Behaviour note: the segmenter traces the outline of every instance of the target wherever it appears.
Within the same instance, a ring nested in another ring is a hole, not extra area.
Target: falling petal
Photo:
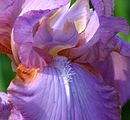
[[[101,73],[105,81],[107,81],[107,83],[114,85],[118,90],[120,93],[120,102],[122,105],[123,107],[124,103],[126,103],[129,98],[130,100],[130,73],[129,75],[130,67],[130,54],[129,52],[130,48],[130,44],[121,39],[116,37],[113,41],[110,41],[106,47],[107,52],[109,52],[108,56],[103,60],[94,61],[96,62],[93,64]]]
[[[44,69],[43,72],[39,72],[33,81],[32,81],[28,84],[18,77],[12,82],[8,89],[9,96],[9,100],[13,105],[22,115],[24,119],[39,120],[49,120],[47,119],[54,120],[81,120],[85,119],[94,120],[96,119],[101,120],[101,119],[106,120],[120,120],[120,110],[118,102],[118,96],[116,90],[112,87],[107,85],[100,79],[83,67],[77,64],[72,64],[68,62],[66,58],[62,57],[57,57],[59,58],[56,58],[51,66]]]
[[[0,120],[7,120],[8,119],[11,112],[10,112],[12,107],[8,101],[7,98],[7,94],[2,92],[0,92]]]

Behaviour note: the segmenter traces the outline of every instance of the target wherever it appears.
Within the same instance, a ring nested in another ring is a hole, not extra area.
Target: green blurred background
[[[14,71],[13,73],[11,67],[11,62],[7,56],[3,54],[0,54],[0,91],[5,91],[6,93],[6,90],[11,80],[15,75]],[[130,26],[130,0],[115,0],[115,16],[116,16],[128,19],[128,22]],[[122,120],[130,120],[130,101],[123,107],[122,115],[122,117],[123,115]],[[128,36],[122,35],[124,34],[119,34],[119,36],[130,42],[130,35]],[[76,2],[74,1],[76,0],[72,0],[72,3]]]

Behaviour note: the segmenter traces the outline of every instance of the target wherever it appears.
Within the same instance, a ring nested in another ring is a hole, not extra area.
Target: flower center
[[[53,65],[54,66],[60,71],[62,76],[64,80],[64,83],[67,84],[69,83],[67,82],[71,82],[73,75],[75,74],[73,70],[72,69],[70,61],[67,61],[69,60],[65,57],[61,56],[57,56],[54,60]]]
[[[69,62],[68,59],[65,57],[59,56],[55,58],[53,64],[61,73],[61,75],[64,81],[65,88],[67,99],[67,104],[68,108],[67,106],[68,112],[69,113],[71,112],[71,94],[70,96],[71,92],[70,87],[70,82],[72,82],[73,75],[75,75],[75,74],[71,66],[70,60]],[[68,115],[68,119],[70,119],[70,114],[69,114]]]

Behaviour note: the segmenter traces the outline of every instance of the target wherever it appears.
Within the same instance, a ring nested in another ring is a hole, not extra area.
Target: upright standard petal
[[[74,22],[72,21],[74,21],[76,28],[78,32],[79,33],[83,32],[85,29],[89,20],[90,16],[89,1],[90,0],[77,0],[76,3],[74,3],[68,12],[67,16],[66,16],[68,21]]]
[[[76,46],[78,42],[78,32],[81,33],[86,27],[87,21],[88,23],[89,15],[89,4],[87,0],[79,1],[81,0],[78,0],[69,10],[69,4],[68,4],[65,6],[58,9],[50,18],[45,20],[39,28],[36,36],[35,37],[35,44],[43,45],[46,50],[48,50],[51,55],[56,56],[58,52],[64,49],[71,48]],[[45,35],[43,34],[41,33],[45,33]],[[47,25],[48,23],[49,25],[49,26]]]
[[[25,63],[33,63],[32,66],[37,66],[37,57],[38,53],[37,54],[37,55],[33,53],[36,53],[33,48],[37,48],[41,49],[42,52],[47,54],[42,57],[43,58],[47,58],[49,60],[47,60],[47,61],[43,59],[42,66],[46,66],[45,65],[44,63],[50,61],[51,57],[51,56],[55,56],[57,53],[59,51],[63,49],[68,48],[75,46],[78,42],[78,33],[75,27],[74,23],[66,23],[63,28],[62,30],[54,30],[49,27],[51,26],[48,26],[48,20],[50,16],[55,13],[57,9],[53,9],[55,10],[38,11],[34,11],[28,12],[22,16],[19,17],[16,22],[14,27],[12,39],[14,40],[16,48],[19,49],[18,56],[20,57],[18,57],[22,63],[28,66],[31,66]],[[29,54],[22,54],[27,50]],[[30,57],[31,62],[29,61],[28,56]],[[28,45],[30,49],[26,49]],[[38,65],[41,67],[41,64]],[[50,55],[50,59],[49,59],[49,55]],[[34,52],[29,52],[32,51]],[[35,59],[36,61],[34,61]],[[21,46],[23,47],[20,47]]]
[[[49,58],[49,55],[45,54],[44,55],[45,51],[43,54],[39,55],[39,53],[35,50],[33,49],[38,46],[35,46],[34,43],[34,37],[36,33],[40,23],[39,22],[50,14],[53,12],[49,10],[44,10],[46,11],[32,11],[28,12],[22,16],[18,17],[18,18],[14,26],[12,38],[13,39],[15,43],[14,43],[17,50],[18,50],[17,55],[18,53],[18,57],[21,63],[29,67],[41,67],[46,66],[46,62],[44,58]],[[49,61],[51,59],[50,57]],[[42,49],[41,50],[42,52]]]
[[[68,6],[64,8],[63,8],[62,12],[61,10],[56,11],[58,12],[52,16],[50,20],[51,26],[54,30],[56,29],[60,30],[63,29],[65,23],[66,24],[67,22],[71,22],[74,23],[78,32],[79,33],[83,32],[85,30],[87,23],[89,19],[89,12],[90,14],[89,5],[89,1],[87,0],[77,0],[75,4],[73,4],[68,10]],[[63,10],[67,12],[65,12],[63,14]]]
[[[124,66],[125,67],[129,60],[128,50],[129,48],[129,44],[122,41],[123,40],[118,40],[116,36],[117,32],[122,32],[128,34],[129,32],[129,26],[127,25],[127,21],[121,18],[117,18],[109,17],[101,16],[103,17],[99,17],[99,20],[97,19],[99,22],[99,29],[98,27],[95,33],[93,33],[93,37],[90,33],[89,36],[86,28],[86,33],[84,33],[84,37],[81,38],[82,41],[80,45],[72,49],[66,50],[67,51],[62,51],[60,54],[67,56],[72,60],[79,63],[85,63],[96,64],[98,67],[99,65],[99,71],[102,70],[102,66],[104,71],[103,74],[106,70],[109,71],[108,69],[105,69],[109,66],[108,63],[109,60],[109,64],[110,62],[111,56],[113,60],[117,59],[117,57],[120,58],[121,64],[120,62],[120,67],[118,66],[120,70],[120,72],[121,73],[117,73],[117,69],[115,72],[115,66],[118,70],[117,66],[113,65],[110,67],[110,74],[112,71],[112,75],[108,74],[108,76],[105,74],[102,75],[105,77],[106,77],[104,80],[108,81],[116,87],[120,93],[121,97],[120,98],[120,102],[122,105],[127,101],[130,96],[129,95],[129,80],[127,79],[124,80],[127,82],[122,82],[122,79],[123,81],[125,77],[128,78],[130,77],[122,71],[122,67]],[[118,74],[120,74],[119,80],[115,79],[115,75],[118,76]],[[101,62],[102,63],[103,62],[104,63],[104,67],[103,68],[102,64],[97,65]],[[111,51],[117,51],[117,54],[116,54]],[[125,88],[123,84],[127,84],[127,88],[126,86]],[[127,73],[129,69],[130,68],[126,68]],[[114,77],[109,79],[110,75],[112,77]],[[111,63],[114,64],[113,62],[111,59]],[[123,52],[123,54],[121,55],[119,54]],[[110,58],[108,59],[108,55]],[[119,47],[123,46],[122,47],[122,48]],[[120,76],[121,74],[122,76],[122,77]],[[112,53],[112,57],[111,55]],[[106,64],[106,68],[105,67]]]
[[[108,52],[105,50],[103,50],[104,48],[111,39],[116,36],[117,33],[120,32],[127,34],[129,33],[129,27],[126,20],[121,18],[109,17],[102,16],[97,19],[97,14],[94,14],[95,17],[92,16],[91,20],[97,20],[95,21],[99,27],[94,30],[92,29],[89,32],[93,32],[88,34],[87,29],[86,29],[84,34],[83,35],[85,36],[80,36],[82,37],[78,39],[81,40],[81,44],[78,46],[74,48],[67,50],[61,52],[60,54],[64,55],[77,62],[82,63],[92,63],[98,59],[102,59],[106,56]],[[92,23],[90,19],[90,23]],[[90,26],[89,28],[91,28]],[[96,33],[92,33],[94,32]],[[99,53],[100,51],[100,55]],[[89,23],[88,24],[89,26]]]
[[[7,94],[2,92],[0,92],[0,120],[8,120],[8,119],[10,115],[12,106],[10,104],[7,99]]]
[[[114,15],[114,0],[91,0],[94,7],[99,16],[103,15],[110,16]]]
[[[24,119],[39,120],[49,120],[47,119],[54,120],[87,120],[85,119],[94,120],[102,120],[100,119],[107,120],[120,120],[120,110],[118,102],[118,97],[116,90],[112,87],[105,84],[104,84],[103,80],[100,79],[83,67],[79,65],[69,63],[66,58],[62,57],[60,57],[55,59],[51,67],[46,67],[42,72],[38,72],[35,77],[32,78],[34,79],[29,80],[30,77],[24,77],[24,79],[20,78],[22,77],[17,77],[11,84],[8,89],[9,96],[9,100],[13,105],[22,115]],[[28,73],[27,76],[29,75]]]

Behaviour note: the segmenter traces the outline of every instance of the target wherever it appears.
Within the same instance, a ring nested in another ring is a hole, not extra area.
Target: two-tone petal
[[[16,18],[20,12],[21,10],[21,8],[22,2],[17,0],[1,0],[0,3],[0,52],[9,53],[7,54],[12,54],[10,42],[10,36],[13,25],[16,19]]]
[[[129,63],[129,56],[128,52],[129,48],[129,44],[124,42],[124,41],[119,39],[116,35],[118,32],[122,32],[126,34],[130,33],[129,32],[129,27],[126,20],[121,18],[116,18],[109,16],[105,16],[105,14],[101,15],[97,14],[98,10],[91,15],[90,20],[87,27],[86,28],[85,32],[80,35],[80,40],[78,45],[74,48],[62,51],[58,54],[63,55],[64,55],[68,57],[73,61],[80,63],[84,63],[84,64],[88,63],[95,66],[99,71],[104,73],[105,72],[105,74],[102,74],[106,82],[115,86],[118,90],[120,94],[120,102],[122,105],[130,98],[129,93],[130,93],[128,89],[130,87],[129,84],[129,75],[124,73],[122,69],[125,69],[126,73],[129,71],[129,68],[122,68],[123,66],[125,67],[127,63],[128,65]],[[119,63],[117,68],[117,64],[113,60],[117,61],[117,57],[121,59],[120,64]],[[118,66],[120,71],[118,74],[116,69],[115,71],[115,66],[118,70]],[[111,67],[109,68],[108,62],[109,63],[110,63],[110,61],[111,61]],[[105,63],[106,67],[102,66],[103,65],[99,63]],[[109,71],[108,68],[111,71],[106,75],[106,71]],[[116,76],[120,76],[118,80],[117,80]],[[111,59],[111,53],[113,61],[108,59]],[[123,84],[127,84],[125,88],[125,85]]]

